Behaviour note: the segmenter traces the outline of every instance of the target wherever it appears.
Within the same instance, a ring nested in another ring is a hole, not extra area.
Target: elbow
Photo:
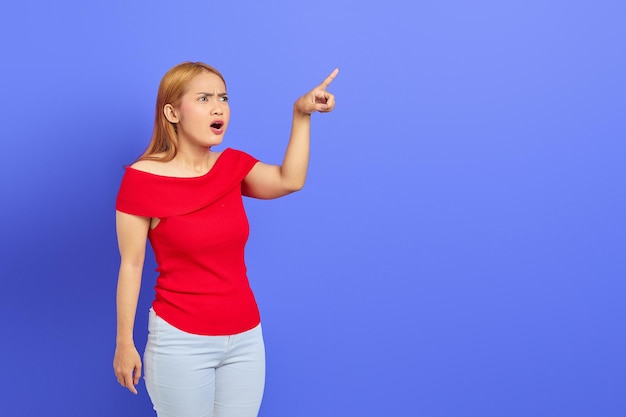
[[[279,176],[280,182],[275,184],[281,188],[280,192],[287,194],[299,191],[304,187],[307,177],[306,167],[302,168],[303,167],[298,167],[287,169],[284,165],[279,167]]]
[[[142,270],[144,263],[144,257],[140,255],[134,256],[122,256],[120,263],[120,269],[135,270]]]
[[[304,188],[305,182],[304,180],[300,181],[294,181],[287,183],[284,184],[285,191],[287,191],[287,193],[293,193],[301,190]]]

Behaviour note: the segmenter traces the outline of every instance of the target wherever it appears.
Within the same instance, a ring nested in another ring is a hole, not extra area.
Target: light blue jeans
[[[264,389],[265,375],[265,353],[261,325],[245,332],[230,336],[206,336],[187,333],[176,328],[158,316],[151,310],[149,316],[149,333],[144,358],[144,376],[147,389],[158,417],[257,417]]]

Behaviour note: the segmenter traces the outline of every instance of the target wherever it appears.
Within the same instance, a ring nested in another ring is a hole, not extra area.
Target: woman
[[[264,348],[258,310],[247,279],[243,253],[249,230],[241,195],[264,199],[277,198],[301,189],[305,181],[309,157],[310,115],[314,112],[330,112],[335,106],[334,96],[325,90],[338,73],[337,68],[318,86],[297,100],[294,105],[291,135],[281,166],[265,164],[242,152],[228,148],[221,152],[212,151],[212,147],[221,144],[229,122],[230,111],[224,78],[216,69],[203,63],[185,62],[166,72],[159,86],[154,131],[148,148],[139,160],[126,169],[116,202],[116,225],[121,258],[117,291],[117,333],[114,369],[119,383],[135,394],[142,367],[141,360],[133,340],[133,330],[147,239],[151,241],[158,265],[156,296],[149,314],[149,334],[144,357],[146,387],[159,417],[257,416],[263,391],[265,370]]]

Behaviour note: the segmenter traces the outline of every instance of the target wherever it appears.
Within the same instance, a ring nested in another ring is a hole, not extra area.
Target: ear
[[[179,121],[179,117],[176,109],[169,103],[164,106],[163,111],[166,118],[170,123],[178,123]]]

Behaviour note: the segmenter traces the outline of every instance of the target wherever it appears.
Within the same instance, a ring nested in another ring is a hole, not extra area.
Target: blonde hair
[[[217,75],[226,83],[221,73],[213,67],[207,64],[200,62],[183,62],[170,69],[163,77],[159,86],[156,103],[156,111],[153,131],[150,143],[145,151],[138,160],[155,160],[165,162],[172,160],[176,156],[178,147],[178,140],[175,125],[167,120],[163,110],[166,104],[170,104],[175,107],[180,104],[180,99],[184,94],[190,81],[196,76],[206,71]]]

